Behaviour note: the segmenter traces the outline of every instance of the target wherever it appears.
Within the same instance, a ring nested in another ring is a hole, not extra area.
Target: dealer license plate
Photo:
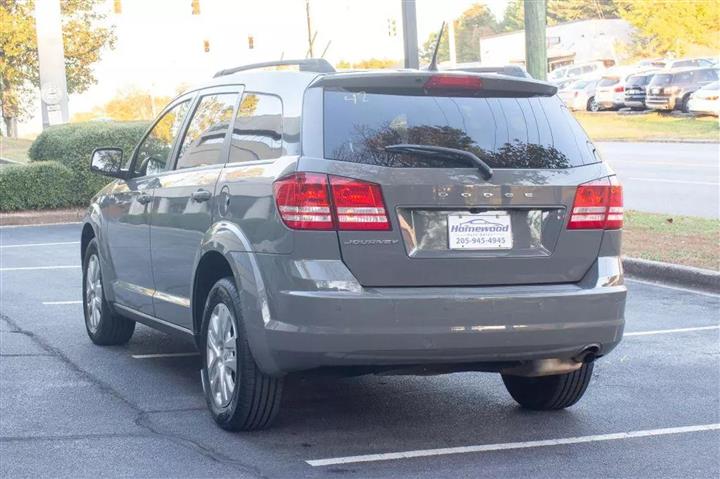
[[[511,249],[513,245],[513,240],[510,216],[507,212],[499,212],[493,213],[488,212],[477,214],[448,214],[448,236],[450,249],[467,250],[498,250]]]

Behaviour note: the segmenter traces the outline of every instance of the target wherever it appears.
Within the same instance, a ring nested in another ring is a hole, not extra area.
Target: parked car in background
[[[467,63],[458,63],[455,67],[447,68],[442,68],[443,71],[462,71],[478,73],[493,73],[521,78],[533,78],[521,65],[507,65],[493,66],[483,65],[479,62],[469,62]]]
[[[548,74],[548,81],[558,86],[562,82],[567,80],[576,79],[577,77],[586,76],[594,74],[598,74],[606,69],[606,64],[602,61],[596,61],[583,64],[571,65],[555,69]]]
[[[655,72],[651,71],[630,75],[625,82],[624,105],[633,109],[638,109],[642,110],[646,109],[645,101],[646,95],[646,88],[655,74]]]
[[[720,116],[720,81],[716,81],[702,87],[691,95],[688,104],[688,108],[690,112],[698,114],[708,114],[716,116]]]
[[[686,68],[657,73],[653,77],[647,87],[646,104],[649,109],[671,111],[677,109],[688,112],[688,104],[691,94],[706,85],[718,80],[718,69],[711,67],[704,68]]]
[[[616,110],[623,107],[625,98],[624,92],[625,76],[614,74],[603,76],[597,83],[595,94],[595,100],[600,110],[605,110],[609,109]]]
[[[569,109],[575,110],[598,111],[598,106],[595,100],[595,93],[597,84],[600,79],[580,79],[569,84],[566,88],[559,90],[558,94]]]

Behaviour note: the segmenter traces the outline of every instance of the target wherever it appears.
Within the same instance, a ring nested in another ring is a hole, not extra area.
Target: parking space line
[[[46,243],[22,244],[0,245],[0,249],[12,248],[29,247],[51,246],[66,245],[76,245],[81,243],[78,241],[72,241],[70,242],[62,242]]]
[[[403,451],[405,452],[384,453],[310,460],[304,462],[315,467],[366,462],[374,462],[422,457],[426,457],[479,452],[485,452],[565,445],[638,438],[719,430],[720,423],[680,427],[645,430],[596,435],[583,436],[522,442],[491,444],[434,449]]]
[[[60,266],[49,266],[27,267],[12,267],[0,268],[0,272],[5,271],[19,271],[42,270],[65,269],[79,269],[81,265],[64,265]]]
[[[33,224],[29,225],[0,225],[0,229],[22,228],[35,227],[57,226],[64,225],[78,225],[82,222],[56,222],[54,223]]]
[[[182,357],[199,356],[199,352],[187,352],[183,353],[170,353],[150,354],[146,354],[132,355],[132,358],[137,359],[150,359],[159,358]]]
[[[684,292],[715,298],[720,298],[720,294],[718,294],[686,288],[648,281],[631,278],[626,278],[626,281],[633,283],[637,283],[652,286]]]
[[[82,304],[82,300],[78,300],[76,301],[52,301],[42,302],[43,305],[67,305]]]
[[[707,330],[713,330],[720,329],[720,325],[716,325],[712,326],[694,327],[683,328],[679,328],[662,330],[648,331],[634,332],[624,333],[624,337],[633,336],[640,336],[662,334],[678,333],[687,332]]]

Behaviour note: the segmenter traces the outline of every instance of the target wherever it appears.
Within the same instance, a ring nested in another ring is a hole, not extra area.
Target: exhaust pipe
[[[500,370],[501,374],[529,377],[535,377],[565,374],[573,372],[581,368],[583,364],[591,363],[595,360],[600,349],[598,345],[592,345],[586,347],[577,355],[569,359],[544,359],[527,361],[518,366],[506,368]]]

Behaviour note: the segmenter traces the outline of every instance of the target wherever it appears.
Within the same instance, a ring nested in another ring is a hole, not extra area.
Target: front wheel
[[[106,299],[103,288],[101,265],[96,239],[92,239],[87,248],[83,261],[83,297],[85,325],[89,337],[96,345],[118,345],[127,343],[133,334],[136,323],[115,313]]]
[[[239,295],[232,278],[223,278],[214,285],[209,294],[205,307],[201,332],[201,350],[203,354],[202,382],[207,404],[213,418],[220,427],[234,431],[258,430],[269,426],[278,412],[283,382],[282,378],[268,376],[259,370],[250,350],[242,320]]]
[[[501,376],[509,393],[518,404],[525,408],[535,410],[555,410],[562,409],[572,406],[581,399],[585,392],[591,379],[593,368],[593,363],[585,363],[577,370],[570,373],[549,376],[533,377],[525,377],[506,375]]]

